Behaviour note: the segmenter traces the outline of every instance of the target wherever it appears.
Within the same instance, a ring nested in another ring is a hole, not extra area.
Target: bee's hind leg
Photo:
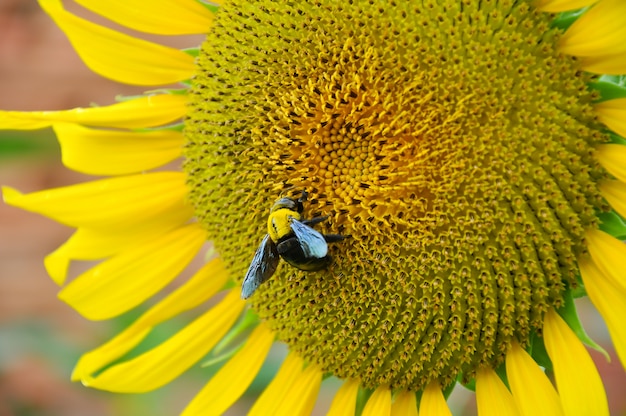
[[[312,226],[321,222],[322,222],[328,218],[328,216],[322,216],[318,217],[315,217],[310,219],[302,220],[300,221],[304,224],[308,226]]]
[[[338,242],[348,237],[343,235],[337,234],[322,234],[326,242],[329,243]],[[321,222],[325,221],[329,216],[320,216],[309,219],[300,221],[304,224],[308,226],[312,226]]]
[[[337,242],[342,240],[346,238],[346,236],[338,234],[323,234],[323,236],[326,242],[329,243]]]

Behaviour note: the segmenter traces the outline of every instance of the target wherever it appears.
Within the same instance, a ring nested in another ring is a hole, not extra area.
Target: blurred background
[[[72,230],[42,217],[0,204],[0,416],[64,416],[177,415],[207,380],[211,370],[196,368],[170,385],[152,393],[137,395],[112,394],[86,388],[70,381],[71,371],[79,356],[110,338],[128,323],[129,316],[106,322],[89,322],[55,297],[59,288],[48,278],[43,266],[43,258],[68,238]],[[116,96],[138,94],[142,89],[115,83],[94,74],[82,63],[63,34],[41,10],[35,0],[0,0],[0,110],[56,110],[113,103]],[[91,178],[68,170],[61,165],[59,149],[51,130],[28,132],[0,132],[0,183],[27,192],[77,183]],[[613,358],[610,364],[599,354],[592,352],[605,382],[613,415],[626,414],[626,377],[612,349],[603,323],[592,306],[584,302],[579,304],[585,326],[593,337],[609,350]],[[231,415],[243,415],[253,399],[274,374],[285,352],[283,348],[277,347],[248,393],[249,399],[230,411]],[[475,414],[472,396],[459,387],[451,400],[454,415]],[[197,37],[163,38],[140,35],[144,38],[177,47],[197,46],[203,39]],[[324,415],[338,384],[330,380],[324,387],[314,414]],[[91,20],[134,34],[82,9],[66,1],[67,8]]]
[[[176,415],[206,381],[201,370],[169,388],[145,395],[122,395],[92,390],[70,381],[71,371],[81,353],[88,351],[110,338],[128,323],[123,320],[106,322],[90,322],[83,318],[55,296],[59,288],[48,277],[43,266],[43,258],[68,238],[72,230],[40,216],[0,204],[0,416],[57,416]],[[92,73],[81,61],[64,35],[40,8],[36,0],[0,0],[0,110],[55,110],[115,103],[115,96],[139,94],[143,89],[115,83]],[[0,183],[28,192],[85,181],[90,177],[67,170],[61,165],[59,148],[50,129],[29,132],[0,132]],[[146,38],[180,47],[196,46],[201,38],[161,38],[142,35]],[[92,20],[121,29],[67,1],[68,8]]]

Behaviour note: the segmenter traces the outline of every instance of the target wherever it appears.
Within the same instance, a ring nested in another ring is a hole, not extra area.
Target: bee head
[[[296,200],[292,198],[288,197],[282,197],[277,200],[273,205],[270,211],[272,213],[277,211],[281,209],[286,209],[297,212],[301,214],[303,211],[303,202],[306,198],[306,193],[303,193],[303,197]]]

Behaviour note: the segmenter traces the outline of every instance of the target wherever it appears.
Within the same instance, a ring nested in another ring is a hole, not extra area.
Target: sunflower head
[[[136,321],[104,345],[82,356],[72,377],[92,387],[121,392],[143,392],[163,386],[211,352],[215,362],[228,359],[185,411],[185,415],[225,412],[253,381],[275,339],[287,343],[290,353],[249,414],[308,414],[324,376],[333,375],[343,380],[330,414],[416,414],[448,414],[444,396],[458,381],[476,390],[480,415],[609,414],[601,379],[582,342],[596,347],[579,324],[573,296],[587,293],[606,321],[622,361],[626,363],[626,285],[623,278],[626,267],[626,184],[626,83],[622,77],[597,75],[626,73],[626,4],[623,0],[445,1],[229,1],[218,8],[193,0],[76,1],[124,25],[157,34],[208,33],[200,49],[185,52],[142,41],[82,20],[63,9],[61,0],[40,0],[93,70],[122,82],[154,86],[183,82],[181,91],[160,90],[110,106],[54,112],[0,113],[2,125],[15,128],[55,127],[67,166],[85,173],[115,177],[26,195],[6,187],[2,192],[7,203],[44,214],[78,229],[45,263],[55,282],[64,284],[70,260],[103,260],[65,286],[58,296],[90,319],[109,319],[142,304],[175,279],[210,239],[219,253],[176,289],[152,304]],[[220,290],[229,292],[216,304],[161,344],[128,360],[127,355],[159,324],[206,301]],[[242,302],[239,286],[252,262],[270,271],[247,302]],[[300,260],[312,260],[295,228],[303,226],[316,246],[319,263],[305,271]],[[182,156],[182,172],[148,172]],[[269,251],[270,265],[253,259],[258,246]],[[224,353],[251,325],[255,327],[243,343]],[[295,262],[285,242],[302,250]],[[555,386],[543,370],[554,373]],[[544,13],[576,10],[556,16]]]
[[[571,59],[554,48],[560,32],[550,28],[549,18],[525,3],[511,3],[494,10],[465,10],[456,2],[419,8],[409,2],[380,4],[372,2],[317,2],[283,5],[260,1],[253,5],[236,1],[220,10],[219,21],[203,45],[191,93],[192,103],[186,124],[185,170],[196,215],[214,239],[235,280],[241,279],[263,234],[269,209],[277,196],[310,193],[304,217],[329,216],[330,220],[319,227],[322,232],[348,234],[352,238],[329,248],[335,261],[327,270],[309,274],[286,265],[250,299],[252,307],[290,348],[340,378],[359,378],[364,386],[420,390],[433,380],[449,385],[461,373],[471,379],[478,368],[499,366],[514,340],[526,346],[532,333],[540,332],[546,311],[563,306],[563,290],[577,285],[577,257],[585,253],[584,230],[597,227],[595,211],[606,207],[596,183],[606,175],[593,156],[595,146],[607,140],[599,130],[586,83],[589,79]]]

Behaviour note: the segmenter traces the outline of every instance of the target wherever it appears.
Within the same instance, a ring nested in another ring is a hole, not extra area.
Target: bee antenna
[[[302,193],[301,197],[298,200],[299,203],[305,202],[307,200],[308,194],[306,190],[303,190]]]

